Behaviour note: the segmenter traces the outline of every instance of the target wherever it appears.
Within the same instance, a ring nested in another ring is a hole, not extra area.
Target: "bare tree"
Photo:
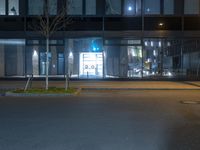
[[[37,23],[32,24],[31,23],[30,28],[38,32],[46,38],[46,80],[45,89],[48,90],[49,84],[48,79],[49,81],[49,62],[48,58],[49,50],[49,39],[55,32],[65,28],[68,25],[72,23],[72,21],[70,17],[68,16],[66,16],[66,12],[69,7],[69,5],[64,4],[61,9],[57,13],[55,16],[50,16],[50,9],[49,0],[44,0],[44,15],[41,15],[37,17]]]

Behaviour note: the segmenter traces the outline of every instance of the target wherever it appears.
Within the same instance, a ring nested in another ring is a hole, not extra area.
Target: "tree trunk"
[[[49,39],[47,36],[46,41],[46,80],[45,89],[48,90],[48,81],[49,67],[49,61],[48,57],[49,51]]]

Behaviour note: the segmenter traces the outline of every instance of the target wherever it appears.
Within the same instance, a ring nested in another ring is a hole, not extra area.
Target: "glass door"
[[[79,76],[82,78],[101,78],[103,75],[103,59],[102,52],[94,53],[96,52],[83,52],[85,53],[80,53],[80,61],[79,72]]]

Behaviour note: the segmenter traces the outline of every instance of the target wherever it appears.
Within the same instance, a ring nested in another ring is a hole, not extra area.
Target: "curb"
[[[59,97],[70,96],[74,96],[80,93],[80,90],[77,90],[75,93],[71,94],[68,93],[64,94],[40,94],[26,93],[20,93],[6,92],[3,96],[19,97],[39,97],[37,96],[44,97]]]
[[[56,97],[69,96],[73,96],[76,94],[38,94],[24,93],[17,93],[7,92],[6,91],[5,96],[18,97],[39,97],[37,96],[43,97],[47,97],[45,96],[50,97]]]
[[[200,88],[82,88],[82,90],[200,90]]]

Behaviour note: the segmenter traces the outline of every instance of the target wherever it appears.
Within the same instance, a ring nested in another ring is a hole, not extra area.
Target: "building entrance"
[[[102,52],[83,52],[85,53],[80,53],[80,57],[79,72],[79,77],[82,78],[102,78],[103,76],[103,56]]]

